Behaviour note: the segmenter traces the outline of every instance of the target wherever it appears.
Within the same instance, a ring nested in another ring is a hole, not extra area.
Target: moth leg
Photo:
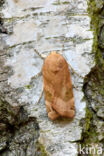
[[[76,87],[73,83],[72,88],[74,88],[78,91],[79,91],[78,87]]]

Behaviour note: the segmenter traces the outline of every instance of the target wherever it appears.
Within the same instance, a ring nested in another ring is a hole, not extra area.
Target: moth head
[[[59,56],[60,57],[55,57],[53,60],[51,65],[50,68],[51,71],[56,74],[56,72],[57,74],[60,70],[61,72],[64,66],[64,62],[65,63],[63,58]]]

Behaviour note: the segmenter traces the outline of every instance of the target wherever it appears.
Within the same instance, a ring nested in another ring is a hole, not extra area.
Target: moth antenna
[[[83,76],[79,75],[73,68],[69,63],[68,64],[72,71],[72,73],[76,74],[78,77],[83,78]]]
[[[41,55],[37,49],[34,49],[34,51],[40,58],[44,60],[45,58]]]

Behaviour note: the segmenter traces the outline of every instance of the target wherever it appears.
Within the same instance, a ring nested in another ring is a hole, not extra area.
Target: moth
[[[62,117],[66,117],[71,119],[74,118],[75,114],[75,108],[73,92],[72,85],[71,77],[70,72],[68,67],[68,63],[66,61],[63,56],[55,52],[51,52],[49,56],[47,56],[44,62],[42,70],[43,76],[43,87],[45,95],[45,100],[46,108],[48,113],[48,117],[52,120],[55,120],[61,116]]]

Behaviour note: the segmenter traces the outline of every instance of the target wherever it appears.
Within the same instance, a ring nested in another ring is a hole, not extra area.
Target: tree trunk
[[[104,154],[102,150],[104,146],[103,144],[104,140],[104,64],[104,4],[103,0],[50,0],[6,0],[2,0],[0,3],[0,79],[0,156],[62,156],[93,155]],[[69,64],[69,69],[71,73],[75,103],[75,116],[73,120],[62,118],[52,122],[48,117],[46,110],[43,90],[42,67],[44,60],[49,54],[51,51],[55,51],[63,56]]]

